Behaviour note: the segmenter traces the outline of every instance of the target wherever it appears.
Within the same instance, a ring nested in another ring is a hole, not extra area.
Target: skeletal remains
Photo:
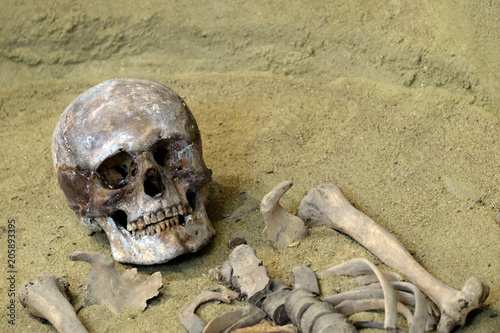
[[[205,186],[211,181],[211,170],[207,169],[203,160],[201,138],[195,119],[183,99],[170,89],[158,83],[135,79],[116,79],[103,82],[82,93],[65,109],[56,126],[52,140],[52,154],[59,184],[65,195],[68,203],[84,225],[93,231],[104,230],[110,242],[114,259],[118,262],[140,264],[153,264],[166,262],[183,254],[196,251],[209,242],[216,234],[205,212]]]
[[[380,271],[375,265],[364,259],[354,259],[319,273],[322,278],[333,275],[346,275],[356,277],[357,282],[365,282],[368,286],[318,299],[319,289],[314,272],[303,266],[294,268],[295,289],[291,290],[278,279],[270,281],[254,250],[247,245],[241,245],[235,248],[230,258],[218,271],[211,270],[211,275],[247,295],[250,305],[256,308],[260,307],[270,320],[279,326],[261,326],[259,316],[248,316],[249,311],[233,311],[230,316],[223,315],[216,318],[218,330],[213,330],[210,325],[199,324],[197,329],[188,329],[189,333],[240,332],[290,332],[290,326],[281,326],[291,321],[299,332],[355,332],[357,328],[377,328],[396,332],[397,312],[405,317],[411,333],[430,331],[437,327],[439,332],[449,332],[458,325],[464,325],[467,313],[484,305],[490,289],[474,276],[466,282],[462,291],[457,291],[439,281],[418,264],[400,242],[392,235],[350,204],[336,185],[322,184],[309,192],[300,205],[299,217],[311,227],[326,226],[342,232],[350,236],[381,259],[386,264],[401,271],[411,282],[405,282],[397,273]],[[374,322],[356,322],[353,327],[345,318],[359,312],[383,309],[385,313],[384,324]],[[271,192],[271,197],[277,197],[273,202],[277,208],[279,199],[289,187],[284,181]],[[272,212],[273,208],[266,195],[266,211]],[[266,220],[266,228],[274,222],[268,213]],[[196,307],[190,306],[189,312],[193,317]],[[251,294],[244,291],[249,288],[253,290]],[[282,232],[285,228],[273,228]],[[282,223],[282,219],[278,218],[276,223]],[[427,300],[424,295],[428,296],[432,302]]]
[[[134,79],[114,79],[96,85],[79,96],[66,108],[57,125],[52,138],[52,153],[57,177],[68,203],[83,224],[93,232],[103,230],[108,237],[114,259],[118,262],[149,265],[166,262],[183,254],[197,251],[211,240],[216,233],[205,212],[206,185],[211,181],[211,171],[205,165],[202,154],[201,137],[195,120],[184,100],[170,89],[158,83]],[[275,278],[271,281],[253,250],[245,245],[236,247],[231,258],[216,275],[246,296],[251,304],[218,317],[206,325],[194,313],[199,304],[214,298],[229,301],[228,295],[206,292],[186,307],[180,319],[190,332],[219,332],[225,330],[246,332],[266,315],[280,326],[291,320],[292,324],[282,327],[256,326],[269,332],[279,331],[325,332],[330,330],[350,332],[356,330],[343,317],[360,311],[385,309],[385,323],[355,323],[356,327],[382,327],[390,331],[396,330],[397,311],[407,319],[411,333],[433,328],[439,315],[439,332],[450,332],[456,325],[463,325],[469,312],[482,306],[490,289],[474,276],[466,281],[461,291],[455,290],[435,278],[416,262],[410,254],[396,238],[350,204],[343,195],[338,186],[323,184],[311,190],[301,203],[298,217],[292,215],[279,205],[280,198],[293,184],[287,181],[280,184],[263,198],[260,209],[266,224],[263,236],[274,248],[281,249],[306,236],[310,227],[326,226],[347,234],[373,253],[387,265],[400,271],[411,283],[405,282],[395,273],[383,272],[366,260],[356,259],[319,273],[321,277],[343,274],[365,279],[373,284],[353,291],[320,298],[315,273],[304,267],[294,271],[295,289],[291,289]],[[54,296],[39,286],[61,290],[61,281],[40,276],[38,281],[26,284],[22,301],[36,314],[47,314],[30,301],[36,299],[41,304],[53,300],[67,312],[69,320],[75,317],[64,303],[62,294]],[[112,263],[80,252],[73,258],[90,262],[94,273],[99,262],[110,269]],[[156,279],[144,295],[156,293],[159,285]],[[62,318],[52,315],[49,319],[57,327]],[[120,285],[121,278],[113,271],[113,281]],[[114,312],[119,311],[120,304],[114,303]],[[421,292],[428,296],[433,303],[427,301]]]
[[[125,271],[123,275],[118,275],[112,258],[101,253],[76,251],[69,256],[71,261],[84,261],[91,264],[91,269],[85,289],[84,301],[82,305],[78,307],[78,311],[85,307],[99,304],[107,306],[117,316],[124,308],[144,310],[147,305],[146,301],[153,297],[157,296],[162,286],[161,272],[157,272],[149,276],[139,275],[136,268]],[[33,281],[27,281],[20,290],[19,297],[21,304],[30,311],[33,315],[48,320],[60,333],[82,333],[88,331],[79,320],[73,307],[69,301],[69,283],[61,278],[56,278],[52,275],[41,274]]]

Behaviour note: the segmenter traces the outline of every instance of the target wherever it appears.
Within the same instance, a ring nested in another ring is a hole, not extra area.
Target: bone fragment
[[[346,199],[338,186],[330,184],[321,184],[317,188],[313,188],[303,200],[299,209],[299,216],[311,226],[327,226],[350,236],[374,254],[387,265],[401,271],[414,284],[428,296],[440,308],[441,316],[438,328],[439,332],[450,332],[456,325],[464,325],[468,313],[473,310],[482,307],[489,293],[489,287],[485,285],[476,277],[469,278],[460,292],[448,286],[434,277],[415,261],[411,255],[395,237],[360,211],[354,208]]]
[[[302,239],[308,235],[308,229],[299,217],[289,214],[279,203],[280,198],[292,187],[293,182],[289,181],[284,181],[278,185],[262,199],[260,206],[260,211],[264,218],[266,226],[262,234],[264,239],[277,249],[282,249],[299,240]]]
[[[290,321],[286,313],[285,306],[285,302],[291,290],[291,289],[284,284],[280,279],[273,279],[271,284],[271,288],[270,292],[262,302],[261,307],[272,320],[278,325],[284,325]]]
[[[84,261],[90,263],[91,267],[89,275],[89,279],[85,289],[84,306],[88,306],[96,304],[101,304],[106,306],[117,316],[123,308],[139,308],[143,311],[147,305],[147,300],[158,295],[159,291],[162,287],[162,277],[160,272],[157,272],[148,277],[141,275],[137,275],[137,269],[126,270],[122,276],[118,275],[113,259],[101,253],[76,251],[70,254],[70,260],[75,261]]]
[[[233,331],[233,333],[298,333],[297,327],[293,324],[289,324],[284,326],[273,326],[266,322],[261,324],[259,324],[251,327],[236,329],[238,330]]]
[[[316,297],[310,292],[303,289],[293,289],[287,298],[285,304],[285,308],[288,316],[295,325],[299,328],[301,332],[307,333],[312,332],[348,332],[352,333],[356,332],[353,326],[348,323],[343,315],[333,312],[333,308]],[[325,317],[329,318],[327,322],[323,318]],[[325,305],[319,305],[323,303]]]
[[[243,244],[236,247],[232,252],[228,261],[224,263],[221,269],[223,280],[240,291],[243,296],[246,296],[250,299],[260,299],[262,294],[266,294],[270,287],[270,280],[267,274],[267,269],[262,265],[262,261],[257,257],[254,249],[247,245]]]
[[[347,317],[357,313],[369,311],[373,311],[384,310],[385,304],[384,299],[365,299],[361,300],[347,300],[342,302],[334,307],[335,312],[341,313],[343,315]],[[403,304],[397,301],[397,312],[404,316],[407,321],[409,327],[411,327],[412,322],[413,318],[413,314],[409,308]],[[424,328],[423,328],[417,332],[424,332]],[[416,332],[415,329],[412,331]]]
[[[320,277],[324,277],[334,275],[352,275],[356,276],[360,274],[360,272],[366,272],[366,270],[371,270],[376,275],[380,282],[384,294],[385,306],[385,311],[384,328],[387,330],[393,330],[396,328],[397,318],[397,310],[395,290],[389,281],[386,279],[384,274],[371,262],[365,259],[357,258],[336,266],[334,266],[318,274]]]
[[[196,309],[202,304],[212,300],[218,300],[227,303],[231,303],[231,298],[226,294],[218,292],[208,290],[204,290],[194,298],[187,303],[181,310],[178,316],[181,323],[186,328],[189,333],[201,333],[205,329],[206,323],[201,320],[195,313]]]
[[[352,325],[345,322],[345,317],[339,313],[332,312],[321,316],[314,322],[311,332],[318,333],[329,333],[333,332],[338,333],[355,333],[357,332],[356,328]]]
[[[265,318],[266,315],[264,311],[257,307],[251,304],[247,305],[239,308],[225,313],[211,320],[204,328],[203,333],[211,333],[232,332],[237,329],[242,328],[253,326]]]
[[[77,317],[74,309],[67,299],[68,293],[69,283],[61,278],[57,279],[52,275],[39,274],[35,280],[26,282],[21,288],[19,294],[20,303],[31,312],[35,316],[43,318],[47,320],[61,333],[83,333],[87,331],[83,325]]]
[[[316,295],[320,295],[320,291],[316,275],[309,267],[300,265],[295,265],[292,272],[294,277],[294,285],[295,289],[304,289]]]

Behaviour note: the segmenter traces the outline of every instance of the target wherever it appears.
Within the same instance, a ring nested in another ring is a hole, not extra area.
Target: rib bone
[[[402,244],[390,233],[351,205],[344,196],[338,186],[331,184],[321,184],[317,188],[313,188],[303,200],[299,209],[299,216],[311,226],[326,226],[347,234],[373,253],[387,265],[400,271],[414,284],[426,294],[439,308],[441,312],[441,316],[438,328],[439,332],[450,332],[456,325],[464,325],[468,312],[481,307],[489,294],[489,288],[476,277],[469,278],[461,291],[456,290],[438,280],[418,264]]]
[[[374,264],[367,260],[362,258],[357,258],[336,266],[334,266],[318,274],[320,277],[324,277],[334,275],[352,275],[357,276],[360,272],[364,272],[368,270],[372,271],[376,275],[380,282],[384,294],[385,308],[385,313],[384,328],[389,331],[396,329],[397,315],[397,311],[396,296],[394,288],[381,271]]]

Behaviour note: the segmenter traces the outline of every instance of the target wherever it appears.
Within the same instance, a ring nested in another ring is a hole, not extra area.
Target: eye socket
[[[187,141],[183,140],[159,140],[154,146],[152,150],[155,161],[161,166],[169,169],[173,171],[179,171],[189,167],[191,157],[192,153],[190,148],[191,146]]]
[[[121,188],[126,185],[128,180],[136,174],[136,165],[131,157],[127,152],[121,152],[108,158],[104,161],[101,164],[97,169],[97,174],[102,183],[103,186],[109,189],[117,189]]]

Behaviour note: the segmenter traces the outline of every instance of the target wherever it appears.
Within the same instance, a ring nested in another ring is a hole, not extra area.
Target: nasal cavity
[[[152,197],[162,193],[163,190],[163,186],[161,176],[159,173],[156,169],[149,169],[146,173],[146,175],[144,183],[144,192],[148,195]]]

